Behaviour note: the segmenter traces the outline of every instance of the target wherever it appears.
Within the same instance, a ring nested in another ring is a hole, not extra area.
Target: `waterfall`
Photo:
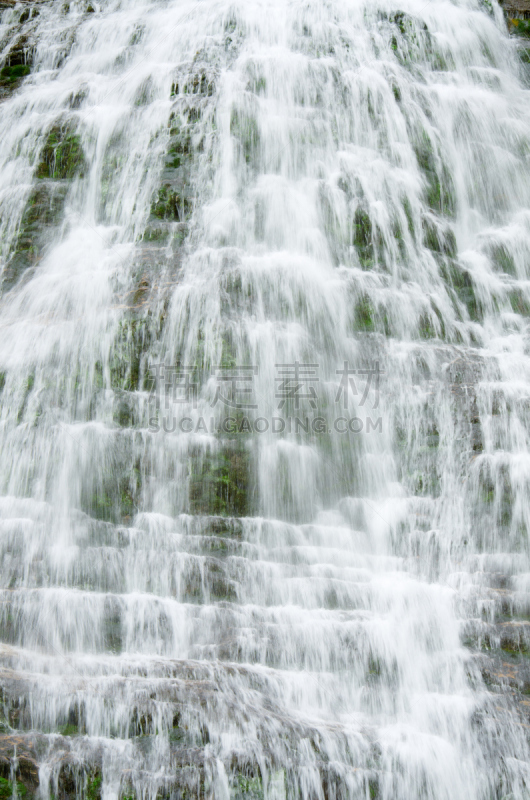
[[[0,795],[31,800],[513,800],[530,796],[530,588],[530,172],[529,49],[510,36],[496,0],[5,0],[0,3],[0,656]]]

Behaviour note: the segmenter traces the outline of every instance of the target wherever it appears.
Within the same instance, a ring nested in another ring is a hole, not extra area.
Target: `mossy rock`
[[[380,793],[379,782],[376,778],[371,778],[368,782],[368,792],[370,800],[379,800],[381,795]]]
[[[456,208],[456,200],[453,181],[448,172],[445,169],[441,178],[438,173],[433,171],[426,173],[427,181],[426,199],[430,209],[443,215],[450,217],[454,216]]]
[[[81,500],[81,509],[90,516],[98,520],[118,524],[131,517],[137,512],[137,498],[141,488],[141,482],[140,471],[136,466],[129,469],[124,468],[120,470],[121,474],[104,476],[92,490],[85,489],[82,493]]]
[[[521,290],[513,289],[510,294],[510,303],[514,312],[525,317],[530,317],[530,300]]]
[[[365,269],[373,265],[375,257],[373,239],[373,227],[369,214],[362,208],[357,208],[354,216],[353,225],[353,243],[356,249],[361,265]]]
[[[57,227],[63,211],[66,194],[66,187],[60,184],[54,185],[47,184],[34,186],[28,199],[22,218],[14,249],[2,275],[2,290],[6,291],[13,287],[28,269],[36,264],[42,256],[52,233],[53,229]]]
[[[510,33],[526,38],[530,38],[530,20],[511,19],[509,21]]]
[[[424,314],[420,317],[419,326],[419,334],[422,339],[434,339],[437,335],[435,327],[433,323],[432,317],[428,314]]]
[[[13,67],[16,66],[32,66],[34,49],[27,34],[22,34],[16,41],[10,49],[5,60],[5,66]]]
[[[13,66],[5,65],[0,72],[0,82],[11,84],[30,74],[30,67],[26,64],[17,64]]]
[[[426,182],[425,199],[431,211],[450,217],[454,216],[456,209],[456,195],[453,180],[447,168],[441,164],[435,153],[433,142],[427,132],[423,131],[421,136],[414,142],[414,149],[419,169],[423,172]]]
[[[0,800],[9,800],[13,795],[13,781],[7,779],[3,777],[0,777]],[[22,798],[26,797],[28,792],[27,788],[24,784],[20,782],[16,782],[16,790],[18,797]]]
[[[131,317],[120,321],[117,335],[110,354],[110,375],[112,388],[127,391],[136,391],[139,387],[146,372],[145,367],[148,349],[152,341],[153,332],[149,325],[149,320],[145,317],[138,319]],[[142,280],[132,294],[131,301],[134,305],[141,305],[150,287],[142,285]]]
[[[450,261],[442,267],[441,271],[444,279],[449,288],[452,288],[457,298],[466,308],[469,316],[472,321],[480,321],[482,314],[480,304],[477,299],[473,282],[470,273],[459,265],[456,261]]]
[[[170,122],[170,139],[167,153],[166,166],[173,169],[177,169],[191,161],[193,157],[193,147],[191,135],[192,128],[184,123],[180,115],[172,115]]]
[[[199,72],[188,77],[183,87],[183,93],[188,94],[199,95],[211,97],[214,93],[215,89],[215,83],[203,72]],[[172,93],[174,88],[174,95],[178,94],[179,88],[178,83],[175,83],[172,88]]]
[[[71,179],[77,175],[83,176],[86,166],[85,157],[81,144],[80,137],[71,130],[70,125],[63,126],[54,126],[48,134],[45,144],[41,153],[41,160],[37,167],[36,174],[38,178],[60,180]]]
[[[69,764],[63,764],[59,772],[57,780],[58,800],[75,797],[81,800],[101,800],[101,791],[102,777],[100,769],[96,767],[83,775],[78,769]]]
[[[135,410],[133,400],[134,396],[130,397],[128,393],[116,392],[113,413],[113,419],[116,424],[123,428],[132,427],[135,421]]]
[[[151,214],[158,219],[180,222],[184,222],[191,216],[192,210],[192,205],[188,198],[171,188],[170,184],[164,184],[158,191],[151,205]]]
[[[153,226],[148,226],[144,231],[142,239],[144,243],[156,244],[163,245],[167,243],[170,236],[169,230],[165,228],[161,228]]]
[[[370,333],[375,331],[375,310],[371,301],[367,295],[363,295],[358,301],[355,307],[354,320],[354,326],[356,331],[366,332]]]
[[[455,235],[452,229],[440,229],[432,220],[423,219],[423,237],[424,245],[433,252],[445,255],[451,258],[456,258],[457,252],[457,244]]]
[[[27,21],[34,18],[34,17],[39,16],[40,12],[34,6],[25,9],[22,13],[19,19],[19,24],[23,24]]]
[[[515,261],[513,257],[506,246],[502,244],[493,244],[489,249],[489,256],[495,268],[502,273],[515,277],[517,273],[516,268]]]
[[[237,445],[212,454],[199,454],[191,457],[190,464],[189,500],[191,512],[197,514],[243,517],[248,516],[251,510],[250,483],[251,472],[250,455],[247,449],[242,445]]]
[[[390,23],[395,32],[391,35],[390,45],[397,58],[404,66],[408,66],[414,62],[418,61],[423,53],[429,55],[432,48],[432,38],[425,23],[403,11],[398,11],[393,13],[379,12],[379,19]]]
[[[263,800],[264,796],[263,783],[259,775],[253,776],[249,776],[240,773],[236,775],[232,785],[231,797],[234,800]]]
[[[65,187],[50,188],[42,186],[36,186],[32,191],[28,199],[21,223],[17,248],[20,251],[29,249],[43,232],[43,228],[47,228],[58,225],[63,211],[66,194]]]
[[[67,737],[75,736],[79,734],[79,729],[78,725],[72,724],[68,724],[60,728],[59,732],[62,736]]]

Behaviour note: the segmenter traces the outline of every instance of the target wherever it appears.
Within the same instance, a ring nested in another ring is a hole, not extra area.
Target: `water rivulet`
[[[495,0],[68,0],[3,1],[0,28],[0,458],[1,639],[0,796],[62,800],[296,800],[521,800],[529,797],[530,661],[530,117],[524,65]]]

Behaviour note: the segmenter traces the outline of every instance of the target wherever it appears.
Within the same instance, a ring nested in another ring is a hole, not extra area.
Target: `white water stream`
[[[31,72],[0,103],[0,483],[2,752],[39,769],[39,798],[190,798],[290,800],[521,800],[530,796],[529,708],[530,520],[530,105],[521,65],[496,0],[106,0],[92,3],[52,0],[21,24],[22,3],[2,10],[0,40],[5,64],[20,32]],[[320,429],[274,432],[280,417],[320,419]],[[368,372],[340,386],[345,362],[354,370],[385,370],[362,402]],[[304,371],[297,403],[284,372],[299,361]],[[233,388],[246,411],[222,404]],[[149,377],[158,371],[159,417]],[[239,432],[219,427],[229,414]],[[197,395],[183,391],[186,374]]]

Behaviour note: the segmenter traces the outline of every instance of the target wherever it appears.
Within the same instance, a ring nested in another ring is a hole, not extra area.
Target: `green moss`
[[[251,507],[250,496],[250,455],[244,446],[236,444],[232,449],[225,449],[218,453],[192,457],[190,463],[189,501],[192,513],[213,515],[242,517],[248,515]]]
[[[192,210],[192,205],[189,199],[175,191],[169,184],[165,184],[158,191],[151,205],[151,214],[158,219],[173,221],[186,221],[191,216]]]
[[[164,244],[168,241],[169,235],[169,231],[164,229],[149,226],[145,230],[142,237],[144,242],[149,243],[155,243]]]
[[[66,186],[61,184],[37,185],[31,192],[23,214],[14,248],[2,276],[3,289],[8,290],[16,283],[27,269],[37,263],[51,237],[52,229],[57,226],[63,209],[66,193]]]
[[[508,654],[513,655],[528,655],[530,651],[524,643],[517,643],[510,641],[502,641],[500,647],[501,651]]]
[[[426,199],[430,209],[436,212],[449,216],[453,216],[455,212],[455,208],[456,204],[452,180],[446,171],[442,179],[436,172],[431,172],[427,174],[427,184]]]
[[[510,22],[510,32],[519,36],[527,38],[530,38],[530,21],[526,20],[511,19]]]
[[[456,205],[454,183],[448,170],[442,166],[436,156],[433,143],[428,133],[424,131],[414,144],[414,148],[419,169],[423,172],[426,180],[426,200],[430,209],[446,216],[454,216]]]
[[[370,800],[376,800],[380,797],[379,784],[376,779],[370,779],[368,782],[368,791]]]
[[[97,772],[88,779],[87,783],[86,794],[85,796],[86,800],[101,800],[101,788],[102,778],[101,773]]]
[[[57,224],[64,206],[64,202],[65,196],[64,187],[57,187],[57,190],[37,186],[31,193],[22,221],[21,232],[26,233],[34,233],[35,227],[48,226]]]
[[[451,229],[442,231],[430,220],[424,219],[423,223],[424,245],[429,249],[434,252],[449,256],[451,258],[455,258],[457,254],[457,246],[455,234]]]
[[[500,244],[496,244],[491,246],[489,253],[494,266],[501,272],[512,276],[516,276],[516,268],[514,258],[506,247]]]
[[[168,157],[166,161],[166,165],[174,169],[178,168],[191,160],[193,152],[191,137],[190,133],[182,123],[179,117],[179,124],[175,124],[177,118],[173,118],[170,130],[170,140],[168,150]]]
[[[92,492],[84,491],[81,498],[81,507],[84,512],[96,519],[107,522],[120,523],[126,518],[133,516],[137,509],[136,498],[140,491],[141,484],[140,473],[138,469],[124,467],[120,474],[109,474],[104,476]]]
[[[421,170],[427,172],[435,171],[436,164],[433,145],[430,136],[425,131],[421,131],[421,135],[414,145],[414,149],[418,165]]]
[[[100,520],[107,521],[111,521],[113,518],[114,501],[112,495],[104,490],[99,490],[93,494],[90,505],[90,510],[93,517]]]
[[[77,725],[72,724],[68,724],[59,729],[59,731],[62,736],[73,736],[79,734],[79,729]]]
[[[9,800],[13,795],[13,782],[2,777],[0,777],[0,800]],[[27,788],[22,782],[16,782],[16,792],[19,797],[24,798],[27,794]]]
[[[389,21],[397,26],[401,34],[405,35],[413,29],[413,22],[411,18],[404,12],[398,12],[389,16]]]
[[[374,236],[374,232],[372,222],[368,214],[363,208],[359,207],[355,213],[353,223],[353,243],[356,249],[362,269],[370,269],[374,264],[375,259]]]
[[[195,73],[187,79],[183,89],[184,94],[190,94],[208,96],[212,96],[215,89],[214,82],[210,81],[205,73]],[[176,86],[177,90],[176,95],[178,92],[178,83]]]
[[[421,338],[426,339],[431,339],[436,338],[437,334],[431,317],[429,314],[425,314],[420,317],[419,327],[419,331]]]
[[[354,325],[356,331],[371,332],[375,331],[374,312],[374,308],[368,296],[364,295],[357,303],[355,308]]]
[[[239,773],[235,779],[233,787],[233,796],[238,800],[263,800],[264,794],[262,780],[260,776],[249,776]]]
[[[29,74],[31,70],[28,64],[17,64],[13,66],[4,66],[0,72],[0,83],[5,83],[9,84],[15,82]]]
[[[127,391],[136,391],[139,387],[146,370],[147,351],[151,343],[154,332],[149,317],[136,318],[132,315],[120,321],[116,338],[111,349],[109,360],[110,364],[110,376],[112,388]],[[133,307],[141,304],[147,295],[148,287],[144,284],[143,276],[138,285],[130,295],[130,302]]]
[[[362,208],[358,208],[355,213],[354,220],[354,235],[353,240],[356,247],[362,249],[371,247],[372,243],[372,224],[369,215]]]
[[[431,38],[426,24],[402,11],[400,11],[390,14],[386,12],[379,12],[379,18],[388,22],[394,27],[395,33],[391,36],[390,43],[391,48],[400,62],[405,66],[417,60],[421,55],[421,48],[428,53],[431,43]]]
[[[35,8],[26,8],[22,13],[19,19],[19,24],[23,24],[31,18],[39,15],[39,11]]]
[[[480,321],[481,313],[480,305],[476,297],[472,279],[468,271],[464,269],[455,261],[452,261],[442,267],[441,273],[448,286],[452,288],[460,302],[466,307],[469,316],[472,321]]]
[[[79,135],[73,133],[69,125],[63,126],[54,126],[49,132],[44,146],[41,153],[41,160],[37,167],[36,174],[38,178],[59,180],[64,179],[71,179],[78,174],[82,175],[85,168],[85,159]]]
[[[2,392],[4,388],[6,379],[6,373],[4,372],[0,372],[0,392]]]

